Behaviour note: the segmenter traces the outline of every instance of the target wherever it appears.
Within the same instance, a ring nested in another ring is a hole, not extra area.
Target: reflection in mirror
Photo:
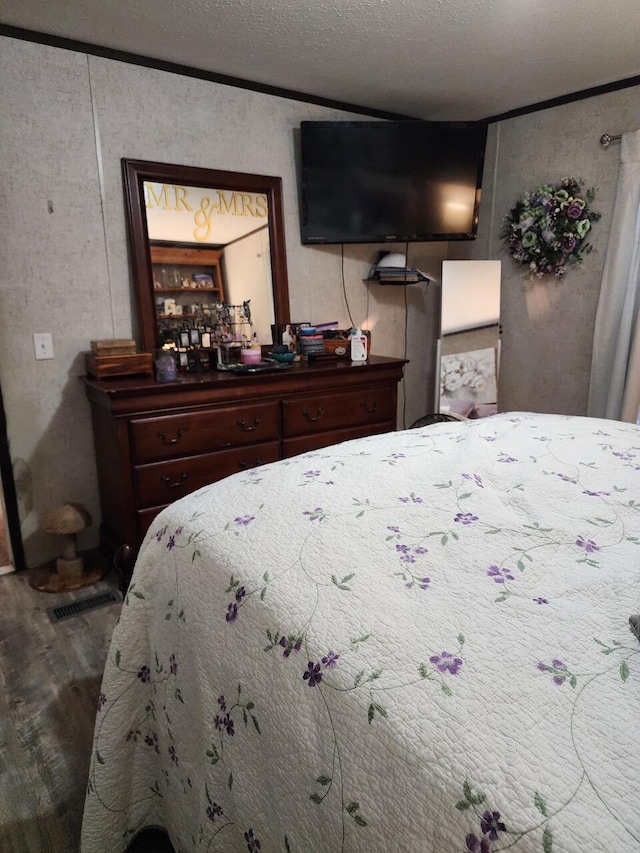
[[[125,160],[123,164],[144,349],[161,348],[174,356],[179,369],[194,372],[231,366],[250,359],[241,351],[252,348],[259,361],[260,347],[272,344],[272,325],[289,320],[284,243],[282,232],[280,180],[276,178]]]
[[[464,419],[485,417],[497,412],[497,395],[500,349],[500,295],[501,261],[443,261],[442,275],[441,337],[440,360],[440,412],[453,415]]]
[[[145,205],[160,344],[180,343],[180,332],[199,328],[201,336],[209,333],[214,343],[248,344],[252,339],[264,344],[271,344],[271,325],[275,323],[269,245],[268,201],[266,195],[213,188],[182,186],[144,182]]]

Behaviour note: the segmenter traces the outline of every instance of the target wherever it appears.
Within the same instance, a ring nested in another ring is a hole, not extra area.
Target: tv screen
[[[304,244],[460,240],[470,240],[476,237],[482,172],[487,131],[486,123],[401,121],[397,122],[309,122],[301,122],[301,235]]]

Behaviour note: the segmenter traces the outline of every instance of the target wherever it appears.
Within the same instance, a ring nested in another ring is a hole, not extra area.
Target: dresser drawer
[[[283,433],[285,437],[301,436],[351,426],[363,426],[383,421],[394,421],[396,416],[396,401],[395,386],[382,386],[378,388],[368,388],[347,392],[340,392],[324,395],[311,395],[283,401]]]
[[[361,426],[324,433],[318,433],[288,439],[284,441],[284,458],[290,457],[343,442],[376,434],[393,431],[396,426],[391,422],[382,422],[382,423],[369,426]]]
[[[136,489],[137,505],[139,509],[154,508],[174,501],[204,486],[238,472],[280,459],[280,442],[272,442],[243,448],[176,459],[171,461],[134,466],[134,477]]]
[[[135,419],[130,422],[130,429],[133,461],[141,463],[183,456],[231,447],[235,447],[278,439],[279,432],[279,406],[277,402],[266,402],[171,415]]]

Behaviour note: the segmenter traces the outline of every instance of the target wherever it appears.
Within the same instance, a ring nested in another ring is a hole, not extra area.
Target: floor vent
[[[115,603],[119,603],[122,599],[121,595],[117,590],[112,589],[81,599],[75,600],[66,604],[53,607],[47,609],[47,613],[51,622],[56,623],[67,619],[86,614],[86,613]]]

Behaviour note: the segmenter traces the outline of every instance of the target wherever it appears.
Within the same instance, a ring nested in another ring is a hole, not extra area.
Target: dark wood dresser
[[[102,511],[101,545],[110,556],[125,545],[134,557],[153,518],[170,503],[210,483],[243,470],[350,439],[396,429],[397,388],[406,361],[372,356],[367,362],[295,363],[288,370],[250,375],[216,372],[186,376],[175,382],[161,383],[146,377],[100,380],[85,379],[86,391],[91,404]]]

